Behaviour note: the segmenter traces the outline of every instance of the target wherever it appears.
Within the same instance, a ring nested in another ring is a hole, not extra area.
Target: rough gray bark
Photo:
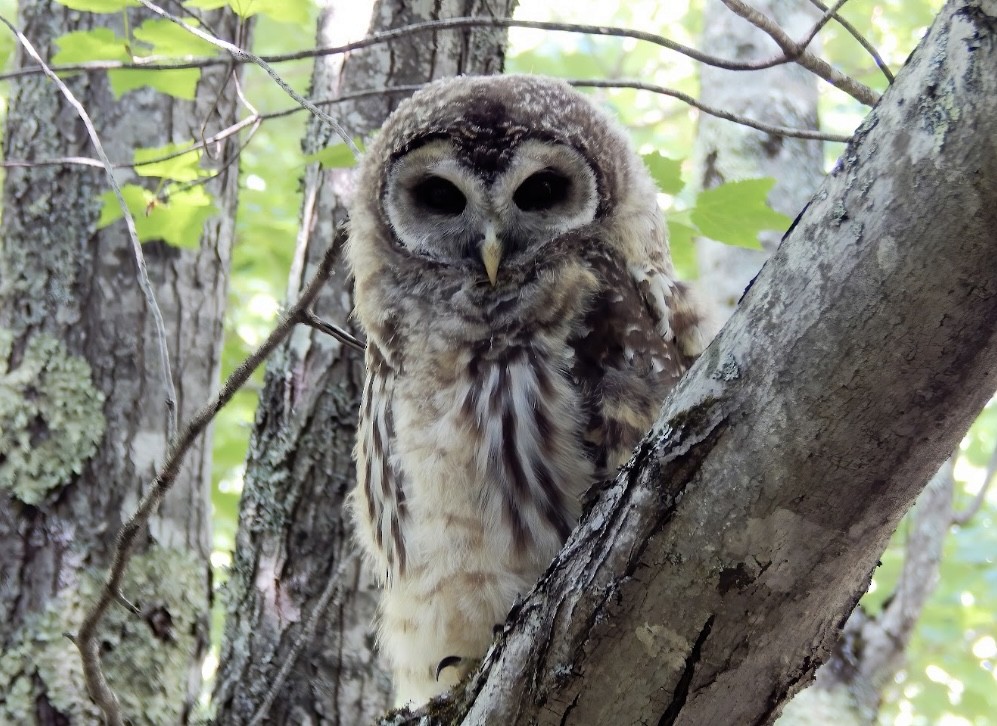
[[[700,188],[711,188],[725,182],[761,177],[774,177],[777,181],[768,199],[773,208],[793,219],[820,184],[823,174],[823,155],[821,142],[777,137],[703,114],[698,123],[695,157]],[[704,65],[700,72],[701,102],[766,123],[797,128],[817,129],[818,80],[813,74],[796,64],[786,64],[759,71],[735,73]],[[697,240],[697,254],[703,291],[707,291],[725,320],[732,313],[743,291],[779,242],[780,234],[766,231],[759,236],[764,250],[747,250],[705,239]],[[703,12],[707,19],[700,42],[701,49],[744,61],[776,55],[780,50],[768,35],[724,7],[720,0],[708,0]],[[814,6],[797,0],[760,0],[751,5],[772,18],[793,38],[801,38],[808,32],[820,15]]]
[[[612,486],[606,487],[535,590],[515,607],[504,632],[465,692],[425,722],[576,724],[610,723],[767,724],[827,657],[894,527],[997,387],[997,181],[997,147],[979,141],[997,136],[997,1],[953,0],[944,8],[893,86],[858,131],[836,167],[749,290],[731,320],[667,401],[659,421]]]
[[[779,722],[781,726],[819,725],[833,723],[843,726],[870,726],[877,723],[883,692],[904,664],[906,649],[925,603],[937,584],[943,546],[952,521],[954,484],[952,462],[948,461],[941,467],[920,496],[908,520],[903,567],[897,586],[881,612],[873,617],[860,607],[855,609],[845,624],[842,636],[827,663],[817,671],[814,685],[799,694],[786,708]]]
[[[8,169],[4,189],[0,258],[0,647],[0,723],[90,723],[99,717],[83,686],[79,654],[62,632],[74,632],[105,576],[115,532],[134,507],[166,450],[167,423],[163,381],[151,316],[138,289],[135,265],[123,223],[96,231],[106,179],[102,170],[72,165]],[[199,688],[201,659],[208,642],[210,436],[196,445],[130,567],[124,593],[144,610],[141,619],[116,609],[104,624],[103,664],[131,723],[170,724],[187,720]],[[144,246],[149,273],[166,321],[181,420],[192,413],[216,386],[238,173],[234,164],[208,185],[220,213],[205,225],[199,249],[181,250],[155,241]],[[131,162],[133,149],[198,138],[207,118],[207,135],[235,121],[235,102],[227,68],[204,71],[195,102],[181,102],[141,88],[115,101],[103,74],[81,74],[66,80],[93,117],[111,160]],[[14,82],[4,138],[4,157],[25,160],[95,155],[81,123],[55,87],[40,74]],[[62,33],[105,25],[121,27],[121,16],[84,14],[47,0],[21,4],[20,26],[44,56],[54,54],[53,40]],[[234,39],[237,23],[233,14],[210,13],[208,22],[224,37]],[[231,141],[214,151],[219,160],[235,152]],[[130,10],[133,28],[143,14]]]
[[[313,330],[299,328],[271,360],[251,443],[227,608],[227,624],[214,700],[218,723],[246,723],[260,707],[332,578],[339,589],[330,606],[313,619],[315,630],[304,643],[268,714],[271,722],[365,723],[384,712],[390,703],[390,682],[376,655],[374,625],[378,592],[353,554],[352,526],[342,506],[355,478],[352,456],[364,365],[362,356]],[[351,54],[341,67],[335,59],[319,59],[313,74],[313,97],[326,98],[362,90],[421,83],[457,73],[493,73],[502,70],[506,32],[488,29],[416,36]],[[313,167],[306,171],[301,233],[289,291],[292,297],[333,238],[334,226],[345,217],[343,194],[348,193],[351,174]],[[515,1],[447,0],[440,2],[376,1],[369,31],[376,32],[428,20],[481,14],[508,16]],[[405,96],[385,93],[368,99],[334,106],[331,111],[351,133],[361,137],[375,130]],[[340,271],[316,304],[316,313],[332,321],[344,321],[352,310],[351,281]],[[313,121],[304,143],[307,153],[337,141],[326,127]],[[319,42],[328,42],[337,22],[334,4],[320,13]]]
[[[846,625],[844,637],[818,674],[813,686],[800,693],[787,708],[779,722],[784,726],[830,723],[874,724],[878,713],[882,691],[902,665],[904,649],[930,590],[916,585],[935,582],[943,539],[920,535],[947,529],[952,505],[943,506],[930,486],[911,526],[914,533],[908,545],[909,563],[925,566],[923,572],[907,566],[889,615],[876,618],[857,608]],[[793,218],[819,185],[822,175],[823,157],[820,143],[778,138],[704,115],[699,122],[696,155],[702,189],[740,178],[771,176],[777,180],[769,199],[774,208]],[[701,70],[701,97],[704,102],[770,123],[809,128],[817,128],[817,78],[801,67],[789,64],[753,73],[732,73],[706,66]],[[780,241],[776,232],[762,233],[763,251],[746,250],[701,238],[696,245],[703,290],[726,320],[733,312],[739,297]],[[719,0],[711,0],[704,12],[713,19],[703,30],[701,48],[735,48],[737,57],[758,58],[775,52],[776,46],[767,34],[727,10]],[[793,37],[802,37],[820,15],[815,6],[782,0],[753,2],[755,8],[776,20]]]

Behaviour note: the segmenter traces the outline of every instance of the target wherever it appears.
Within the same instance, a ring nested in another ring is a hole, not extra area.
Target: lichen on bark
[[[166,686],[181,681],[189,666],[189,654],[198,650],[194,640],[203,634],[201,592],[204,565],[187,550],[156,548],[133,559],[125,577],[124,593],[142,611],[139,617],[120,607],[110,610],[101,637],[102,662],[109,681],[116,689],[130,723],[155,725],[185,722],[193,705]],[[85,692],[81,661],[75,646],[64,634],[76,632],[86,610],[99,591],[104,577],[103,569],[90,569],[81,572],[79,582],[67,582],[42,611],[28,617],[13,635],[0,660],[0,695],[0,724],[35,723],[43,711],[59,723],[58,714],[72,723],[100,723],[100,713],[95,705],[79,695]]]
[[[15,337],[11,331],[0,328],[0,489],[6,489],[25,504],[35,505],[82,470],[82,465],[93,455],[105,429],[105,420],[102,410],[105,395],[93,385],[90,366],[84,358],[72,355],[59,339],[43,334],[31,335],[24,344],[15,345]]]

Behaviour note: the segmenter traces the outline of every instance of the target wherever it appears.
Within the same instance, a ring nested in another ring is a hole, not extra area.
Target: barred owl
[[[366,373],[356,451],[358,479],[351,502],[363,550],[383,580],[379,642],[393,669],[397,704],[419,703],[445,691],[480,659],[515,599],[529,590],[563,544],[580,515],[580,497],[591,484],[611,476],[652,424],[663,400],[702,344],[703,322],[685,287],[675,281],[654,182],[616,123],[564,82],[529,76],[457,77],[431,84],[397,107],[363,157],[352,208],[348,260],[355,278],[355,314],[367,333]]]

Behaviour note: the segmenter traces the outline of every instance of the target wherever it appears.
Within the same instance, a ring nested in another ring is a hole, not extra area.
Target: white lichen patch
[[[32,505],[40,503],[49,492],[63,485],[74,474],[79,474],[86,460],[93,455],[105,429],[105,420],[102,412],[103,394],[93,386],[90,365],[82,358],[71,355],[60,341],[48,335],[36,334],[30,337],[15,364],[11,364],[14,351],[14,335],[8,330],[0,329],[0,489],[8,490],[20,501]]]
[[[637,627],[633,634],[648,655],[656,659],[665,659],[670,667],[682,667],[685,657],[690,647],[689,641],[674,630],[662,625],[652,624],[645,622]]]
[[[158,548],[134,557],[124,582],[123,593],[144,612],[138,617],[119,607],[111,607],[99,631],[101,659],[108,681],[120,700],[123,715],[132,725],[179,723],[184,709],[189,682],[191,657],[200,653],[207,639],[206,624],[207,613],[205,564],[188,551]],[[35,723],[37,704],[43,700],[71,723],[101,723],[99,712],[86,695],[79,652],[64,634],[76,632],[85,613],[95,599],[105,572],[82,573],[78,587],[67,587],[50,600],[44,610],[26,618],[0,659],[0,724]]]

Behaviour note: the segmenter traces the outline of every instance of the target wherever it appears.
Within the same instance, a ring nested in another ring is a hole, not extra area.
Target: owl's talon
[[[453,667],[459,664],[462,658],[457,656],[448,656],[441,660],[437,666],[436,675],[436,681],[439,682],[440,675],[442,671],[449,667]]]

